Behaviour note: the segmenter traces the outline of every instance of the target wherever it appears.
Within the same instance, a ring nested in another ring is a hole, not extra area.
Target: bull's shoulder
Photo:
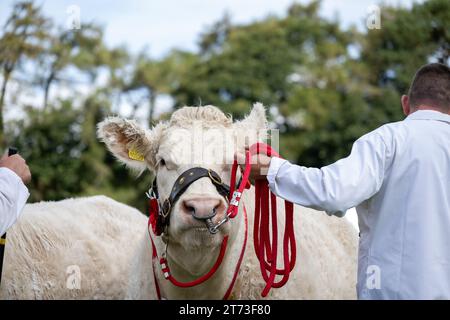
[[[59,213],[80,215],[88,215],[92,216],[96,215],[113,216],[125,216],[138,217],[142,218],[142,213],[134,208],[103,195],[98,195],[96,196],[73,198],[57,201],[45,201],[33,203],[25,205],[22,216],[24,220],[32,215],[49,214],[59,214]]]
[[[146,234],[146,217],[136,209],[104,196],[94,196],[51,202],[41,202],[26,205],[18,222],[8,231],[4,270],[4,289],[8,292],[7,296],[11,298],[35,298],[39,299],[58,298],[124,298],[128,274],[132,257],[136,248]],[[76,266],[82,274],[82,290],[67,290],[66,283],[70,266]]]
[[[353,255],[356,253],[358,242],[358,234],[356,229],[347,218],[343,217],[330,216],[324,212],[299,206],[295,206],[295,214],[294,216],[295,226],[298,233],[314,234],[314,238],[323,245],[334,246],[342,246],[346,248],[346,251]]]
[[[37,233],[43,235],[52,235],[49,237],[56,238],[59,236],[67,238],[73,237],[82,238],[88,238],[94,234],[99,236],[109,234],[112,239],[124,237],[128,234],[136,232],[142,233],[145,229],[146,222],[146,218],[141,212],[134,208],[114,200],[105,196],[91,196],[93,197],[72,198],[59,201],[50,201],[28,204],[25,206],[20,218],[16,224],[8,232],[11,236],[18,233],[25,235]]]

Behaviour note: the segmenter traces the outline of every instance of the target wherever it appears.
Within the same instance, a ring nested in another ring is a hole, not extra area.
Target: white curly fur
[[[46,202],[27,204],[18,223],[8,230],[2,281],[0,292],[0,299],[124,299],[128,280],[128,272],[133,249],[141,243],[145,234],[147,218],[138,211],[104,196],[96,196],[87,198],[72,199],[56,202]],[[72,289],[66,285],[70,279],[73,266],[79,267],[81,277],[80,289]]]
[[[209,105],[201,107],[188,107],[186,106],[179,109],[173,113],[170,119],[170,126],[190,127],[196,121],[200,121],[204,127],[214,127],[218,125],[225,127],[230,127],[233,123],[231,115],[226,116],[221,110],[214,106]]]

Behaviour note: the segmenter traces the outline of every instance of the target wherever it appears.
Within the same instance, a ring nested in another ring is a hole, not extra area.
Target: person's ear
[[[402,108],[405,115],[408,116],[411,112],[410,106],[409,99],[408,95],[402,95],[401,100]]]

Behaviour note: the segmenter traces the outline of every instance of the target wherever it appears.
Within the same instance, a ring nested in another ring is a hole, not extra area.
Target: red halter
[[[282,269],[277,268],[278,231],[277,226],[277,213],[276,196],[270,191],[266,180],[255,180],[255,209],[254,232],[254,249],[260,264],[261,273],[266,284],[265,288],[261,293],[263,297],[267,296],[271,288],[280,288],[288,281],[290,273],[295,266],[296,254],[296,244],[293,226],[293,206],[291,202],[285,201],[285,211],[286,217],[283,241],[283,260],[284,264]],[[235,192],[236,176],[238,165],[236,158],[233,164],[230,184],[229,205],[226,218],[219,223],[216,227],[237,216],[239,204],[244,188],[250,188],[248,179],[251,167],[250,159],[252,155],[259,154],[280,157],[270,146],[263,143],[256,143],[246,151],[245,168],[242,174],[242,181]],[[217,259],[211,270],[199,278],[189,282],[181,282],[175,279],[171,273],[167,259],[163,256],[159,261],[165,278],[176,286],[185,288],[199,285],[212,277],[221,265],[227,248],[228,236],[225,236],[222,242],[220,251]],[[245,234],[244,241],[231,283],[223,298],[225,299],[230,296],[242,262],[247,242],[248,225],[246,209],[244,205]],[[158,257],[155,245],[151,235],[150,228],[154,229],[154,220],[151,213],[149,221],[149,233],[152,246],[153,273],[158,299],[161,299],[160,290],[155,271],[155,261]],[[275,282],[276,275],[283,275],[282,280]],[[270,235],[269,225],[271,225],[272,235]],[[154,203],[149,207],[154,210]]]
[[[160,261],[161,269],[163,273],[165,278],[170,281],[173,285],[184,288],[191,287],[198,285],[206,281],[213,276],[220,266],[224,257],[227,245],[228,240],[228,236],[225,236],[220,249],[219,255],[214,265],[209,272],[199,278],[190,282],[181,282],[175,279],[171,273],[169,267],[168,263],[166,258],[161,258]],[[247,213],[245,207],[244,208],[245,234],[243,243],[241,251],[234,273],[232,280],[227,290],[224,295],[223,300],[227,300],[231,294],[233,288],[243,259],[248,237],[248,222]],[[154,281],[158,299],[161,300],[161,296],[159,284],[156,276],[155,269],[155,260],[157,260],[157,252],[156,247],[152,238],[150,234],[150,238],[152,246],[152,258]],[[150,232],[150,227],[149,229],[149,234]]]

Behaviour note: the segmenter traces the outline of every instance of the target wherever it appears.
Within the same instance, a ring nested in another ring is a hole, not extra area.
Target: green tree
[[[125,47],[109,48],[104,44],[103,29],[93,24],[82,26],[82,30],[67,32],[50,28],[51,24],[31,2],[20,2],[14,7],[0,40],[0,65],[3,78],[0,112],[3,106],[6,86],[13,72],[18,72],[23,61],[31,64],[38,73],[39,89],[44,95],[44,110],[24,105],[25,117],[6,124],[8,142],[19,147],[34,173],[31,187],[32,201],[62,199],[73,196],[104,194],[144,210],[145,206],[144,192],[150,185],[152,174],[136,177],[114,159],[96,137],[96,124],[108,115],[120,113],[121,98],[127,97],[135,110],[148,106],[148,125],[154,124],[156,99],[161,95],[170,95],[174,100],[174,106],[214,104],[237,118],[248,112],[252,103],[259,100],[269,107],[272,126],[281,130],[281,152],[284,157],[307,166],[323,166],[347,155],[354,141],[363,134],[385,123],[403,119],[399,98],[408,88],[411,78],[418,67],[430,61],[449,63],[450,6],[447,0],[431,0],[414,4],[411,9],[382,5],[382,29],[360,32],[354,27],[343,29],[339,21],[320,16],[321,1],[292,5],[284,15],[272,16],[247,24],[236,24],[226,15],[200,35],[198,52],[174,50],[157,60],[143,52],[137,55],[130,54]],[[73,83],[81,75],[88,76],[91,87],[88,94],[75,94],[63,100],[51,97],[50,90],[66,82]],[[99,72],[110,76],[105,84],[95,85]],[[26,80],[16,78],[22,85]],[[171,115],[163,114],[164,120]]]
[[[239,117],[257,100],[267,105],[274,116],[272,124],[281,130],[281,152],[290,159],[308,166],[323,166],[347,155],[354,141],[367,132],[385,123],[403,119],[399,98],[407,89],[415,70],[430,59],[448,63],[449,57],[449,2],[444,0],[431,0],[423,3],[417,3],[410,9],[400,7],[382,6],[382,29],[360,32],[355,28],[343,29],[338,20],[331,20],[320,16],[321,1],[292,5],[284,16],[269,16],[262,20],[246,25],[233,25],[227,15],[200,36],[198,57],[194,58],[189,72],[184,73],[179,86],[172,92],[177,105],[214,104]]]
[[[361,58],[363,62],[371,67],[370,82],[374,85],[382,87],[391,87],[403,94],[408,90],[411,79],[418,67],[429,62],[434,61],[448,64],[450,57],[450,2],[446,0],[430,0],[423,3],[416,3],[409,9],[385,5],[381,9],[381,19],[382,25],[381,29],[368,31],[363,43],[363,48]]]
[[[179,106],[197,104],[200,97],[202,103],[216,105],[238,117],[247,112],[250,105],[256,101],[261,101],[277,114],[275,125],[283,131],[281,150],[292,160],[300,160],[309,164],[320,165],[343,154],[357,135],[365,130],[367,114],[367,103],[362,97],[373,89],[367,85],[367,69],[349,56],[348,47],[359,40],[356,30],[342,30],[338,21],[329,21],[319,15],[320,1],[314,1],[306,5],[296,4],[290,7],[286,15],[281,17],[270,16],[263,20],[247,25],[232,25],[227,16],[213,26],[210,31],[202,34],[199,57],[193,64],[190,72],[185,73],[186,78],[181,80],[181,84],[173,93]],[[339,131],[346,128],[347,123],[354,125],[346,132]],[[348,115],[345,122],[340,111]],[[316,154],[319,147],[321,154]]]
[[[63,71],[72,66],[81,71],[88,72],[91,76],[95,75],[97,68],[107,63],[109,53],[103,44],[103,32],[101,28],[93,24],[82,24],[79,30],[68,30],[60,28],[49,36],[47,43],[47,48],[41,52],[38,59],[40,66],[38,78],[43,87],[44,95],[43,107],[46,108],[48,104],[49,93],[52,85],[56,82],[64,80],[64,82],[75,82],[62,75]]]
[[[180,80],[180,84],[173,93],[177,105],[213,104],[221,107],[237,116],[242,116],[251,102],[258,101],[271,105],[283,100],[288,86],[285,79],[292,71],[292,63],[295,59],[295,53],[287,44],[285,31],[276,18],[272,18],[246,26],[230,26],[227,16],[221,21],[215,25],[210,32],[205,33],[200,41],[201,49],[199,56],[192,64],[190,72],[185,73],[185,78]]]
[[[70,101],[63,101],[59,107],[50,107],[43,111],[30,107],[25,108],[27,118],[9,123],[11,140],[19,149],[23,157],[27,159],[33,176],[30,186],[31,194],[30,201],[57,200],[70,197],[81,192],[80,184],[83,179],[90,179],[80,170],[81,166],[80,158],[83,152],[81,141],[80,129],[82,124],[82,113],[71,105]]]
[[[156,60],[151,58],[143,51],[138,55],[133,64],[132,74],[129,81],[123,85],[123,92],[128,95],[129,99],[133,106],[134,110],[140,108],[144,103],[146,101],[148,105],[148,123],[150,127],[154,124],[154,119],[155,105],[158,95],[170,92],[170,85],[173,83],[175,74],[174,67],[176,60],[174,59],[175,55],[171,55],[161,60]],[[138,96],[138,99],[132,97],[140,91],[145,93]]]
[[[20,64],[25,57],[34,58],[42,51],[42,42],[47,36],[48,27],[50,27],[49,20],[42,15],[40,7],[35,6],[32,1],[22,1],[14,4],[12,12],[3,28],[3,33],[0,39],[0,65],[2,72],[3,81],[0,91],[0,147],[3,146],[3,136],[4,132],[3,114],[7,85],[13,72]]]

